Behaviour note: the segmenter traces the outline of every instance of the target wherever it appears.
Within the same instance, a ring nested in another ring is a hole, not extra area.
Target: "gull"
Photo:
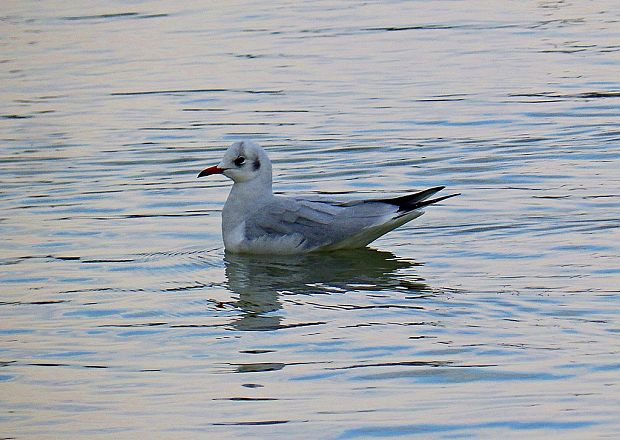
[[[202,170],[197,177],[221,174],[231,179],[234,183],[222,211],[222,232],[225,250],[234,253],[263,254],[292,254],[362,248],[388,232],[422,215],[424,207],[458,195],[454,194],[435,198],[429,198],[446,187],[440,186],[394,198],[341,201],[316,197],[287,197],[275,195],[272,190],[272,165],[265,151],[256,143],[246,140],[233,143],[227,150],[219,164]]]

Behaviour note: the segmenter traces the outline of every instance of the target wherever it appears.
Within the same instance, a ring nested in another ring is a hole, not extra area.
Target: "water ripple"
[[[90,438],[104,433],[118,438],[155,437],[281,438],[454,437],[610,437],[618,433],[618,335],[620,331],[618,209],[620,199],[618,107],[617,5],[609,0],[586,5],[561,1],[519,2],[421,2],[311,3],[213,2],[208,11],[166,0],[155,5],[110,6],[7,2],[0,19],[6,34],[0,65],[4,99],[0,120],[0,280],[2,417],[4,437]],[[344,200],[395,195],[442,184],[463,195],[428,209],[424,216],[376,241],[371,249],[322,255],[276,257],[232,255],[223,250],[219,218],[231,183],[219,176],[197,181],[197,172],[218,162],[229,143],[249,136],[265,146],[274,164],[274,187],[278,194],[326,195]]]

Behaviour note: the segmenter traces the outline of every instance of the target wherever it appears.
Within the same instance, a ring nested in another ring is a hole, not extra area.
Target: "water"
[[[0,438],[373,438],[616,438],[620,430],[616,409],[620,406],[620,226],[620,80],[620,14],[614,1],[464,2],[209,2],[4,2],[1,13],[0,215]],[[423,217],[375,242],[372,249],[326,255],[277,258],[224,255],[220,234],[220,211],[231,184],[221,177],[196,180],[198,170],[217,163],[229,142],[250,137],[265,146],[274,161],[276,189],[283,193],[339,193],[343,198],[394,195],[439,184],[463,195],[428,209]]]

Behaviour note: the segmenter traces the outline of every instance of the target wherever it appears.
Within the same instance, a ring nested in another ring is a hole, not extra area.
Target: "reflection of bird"
[[[436,193],[445,187],[435,187],[416,193],[394,198],[366,200],[343,202],[319,198],[295,198],[275,196],[272,191],[272,175],[271,162],[262,148],[249,140],[231,144],[219,165],[207,168],[199,173],[198,177],[216,174],[223,174],[233,180],[234,184],[224,207],[222,215],[222,226],[224,243],[226,250],[240,253],[289,254],[328,250],[361,248],[388,232],[422,215],[421,208],[456,195],[456,194],[430,199]]]
[[[239,295],[237,305],[244,313],[233,325],[240,330],[270,330],[283,327],[280,316],[275,314],[281,307],[278,295],[285,294],[289,295],[343,292],[354,289],[382,289],[400,287],[419,292],[430,292],[430,288],[416,277],[405,276],[398,271],[415,266],[414,262],[397,258],[391,253],[368,249],[360,249],[326,254],[306,254],[291,256],[272,255],[268,256],[245,255],[226,253],[225,258],[227,282],[229,289]]]

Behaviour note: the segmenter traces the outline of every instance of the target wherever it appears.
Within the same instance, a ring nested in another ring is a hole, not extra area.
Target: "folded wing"
[[[272,201],[253,214],[245,223],[245,238],[258,244],[290,248],[290,252],[302,250],[323,250],[346,249],[363,247],[393,229],[423,214],[420,208],[452,196],[428,200],[431,196],[444,187],[437,187],[409,195],[388,199],[361,200],[344,203],[330,200],[308,199],[297,199],[282,197],[274,197]]]

